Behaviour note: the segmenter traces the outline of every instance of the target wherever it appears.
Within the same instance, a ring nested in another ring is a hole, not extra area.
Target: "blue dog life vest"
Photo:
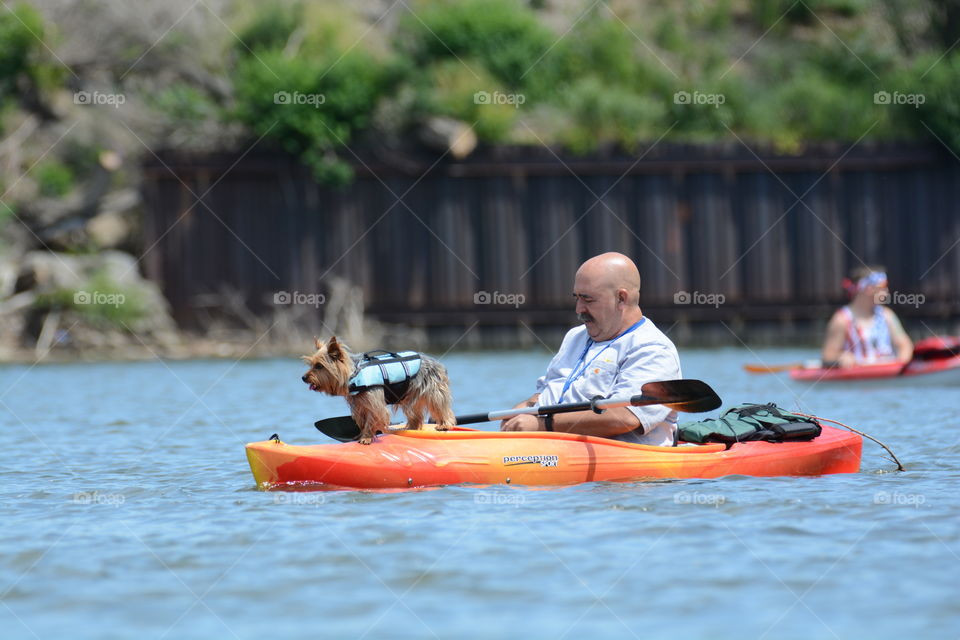
[[[380,350],[362,353],[356,365],[356,371],[349,381],[349,393],[354,395],[376,387],[382,387],[388,404],[395,404],[401,400],[406,393],[410,381],[418,374],[421,364],[421,356],[417,352],[407,351],[397,353]]]

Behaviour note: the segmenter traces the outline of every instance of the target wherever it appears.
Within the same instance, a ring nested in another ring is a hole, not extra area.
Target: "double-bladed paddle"
[[[720,407],[722,402],[718,395],[703,381],[692,379],[649,382],[641,386],[641,394],[623,398],[599,399],[593,401],[528,407],[457,416],[456,423],[460,425],[494,421],[522,414],[539,415],[551,415],[561,413],[591,410],[599,411],[612,408],[632,406],[664,405],[677,411],[690,413],[707,412]],[[349,442],[359,439],[360,428],[350,415],[318,420],[314,426],[326,435],[342,442]]]

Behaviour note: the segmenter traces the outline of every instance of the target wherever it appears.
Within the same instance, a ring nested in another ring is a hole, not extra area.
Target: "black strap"
[[[388,382],[388,374],[385,365],[388,361],[376,361],[381,372],[381,376],[384,381],[384,391],[388,404],[395,404],[401,401],[406,394],[412,377],[409,369],[407,363],[411,358],[399,358],[400,363],[404,370],[404,380],[397,382]],[[396,362],[396,359],[388,362]]]
[[[373,363],[379,364],[402,363],[410,362],[421,358],[420,354],[414,354],[406,356],[401,356],[393,352],[381,350],[366,352],[362,354],[362,359],[358,366],[358,369]],[[386,358],[378,359],[370,354],[381,352],[387,355],[394,356],[391,358]],[[404,364],[405,371],[407,370]]]
[[[554,432],[553,421],[554,417],[552,413],[540,416],[544,419],[544,426],[546,431]]]
[[[596,404],[598,400],[605,400],[606,398],[600,395],[597,395],[590,399],[590,407],[593,412],[599,415],[605,412],[605,409],[599,409]]]
[[[373,359],[373,354],[381,354],[392,355],[399,358],[398,353],[387,350],[381,349],[375,349],[363,353],[362,356],[364,360],[368,360]]]
[[[385,399],[388,404],[396,404],[404,398],[410,385],[410,379],[399,382],[386,384],[382,387],[385,395]]]
[[[389,384],[389,378],[388,373],[386,369],[385,363],[381,361],[375,361],[380,371],[381,378],[384,382],[384,386]],[[405,371],[406,373],[406,369],[404,366]]]
[[[756,404],[752,406],[743,408],[735,408],[728,411],[727,413],[734,413],[741,418],[753,416],[763,411],[766,411],[775,417],[786,420],[790,419],[782,415],[782,414],[774,403],[769,403],[765,404]]]

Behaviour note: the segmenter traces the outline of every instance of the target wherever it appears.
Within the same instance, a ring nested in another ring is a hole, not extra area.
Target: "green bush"
[[[16,210],[10,203],[0,201],[0,229],[6,226],[9,221],[17,217]],[[6,186],[0,181],[0,193],[6,192]]]
[[[661,100],[635,93],[626,88],[610,84],[595,76],[588,76],[580,80],[569,88],[564,103],[572,118],[573,125],[561,134],[561,141],[574,152],[585,153],[594,150],[603,144],[616,143],[628,149],[634,149],[639,142],[658,138],[666,132],[669,126],[664,119],[665,109]]]
[[[48,197],[61,197],[67,194],[73,186],[76,177],[71,167],[55,160],[48,160],[36,167],[36,178],[41,195]]]
[[[63,69],[57,64],[53,64],[46,59],[46,52],[42,43],[46,30],[41,15],[32,7],[21,4],[11,8],[6,5],[0,13],[0,105],[16,93],[18,78],[24,77],[39,88],[48,88],[59,84],[63,76]]]
[[[343,146],[351,144],[358,133],[367,130],[379,100],[389,93],[403,76],[402,68],[389,59],[376,55],[344,37],[345,28],[336,27],[338,15],[328,19],[311,14],[311,18],[301,25],[304,30],[298,52],[288,52],[280,48],[238,49],[239,55],[234,74],[234,85],[237,103],[233,116],[250,127],[258,135],[264,135],[278,142],[282,148],[301,157],[312,168],[319,179],[329,183],[341,183],[351,178],[350,166],[341,157]],[[261,34],[258,41],[275,46],[287,41],[283,31],[292,25],[276,25],[269,10],[264,19],[271,27],[249,27]]]
[[[17,76],[29,70],[31,59],[39,44],[30,31],[43,35],[43,24],[40,15],[30,7],[18,5],[10,12],[6,11],[0,12],[0,93],[11,93],[14,89]]]
[[[568,35],[559,42],[541,64],[552,68],[551,82],[557,83],[561,91],[567,85],[589,76],[596,77],[607,83],[643,93],[651,92],[666,95],[674,78],[662,63],[651,56],[649,52],[620,20],[608,14],[595,13],[579,22]]]
[[[734,0],[717,0],[714,4],[703,5],[702,18],[700,26],[705,29],[710,33],[719,33],[723,32],[729,28],[733,21],[734,11],[732,7]]]
[[[176,83],[159,91],[158,93],[148,96],[148,100],[151,105],[172,119],[189,123],[198,123],[212,118],[217,119],[223,116],[221,106],[206,93],[200,89],[184,83]]]
[[[790,64],[795,68],[799,65],[814,66],[825,75],[852,88],[873,88],[895,69],[897,53],[888,43],[881,44],[873,41],[866,33],[856,31],[837,34],[844,39],[842,43],[832,35],[827,36],[826,44],[818,43],[794,48]]]
[[[754,17],[763,29],[767,29],[775,24],[787,26],[792,23],[799,24],[820,24],[818,19],[824,19],[831,15],[835,15],[848,18],[856,16],[865,10],[868,5],[867,0],[804,0],[800,2],[796,0],[752,0],[752,9]]]
[[[558,37],[541,23],[534,12],[513,0],[435,0],[414,5],[416,13],[404,17],[400,37],[404,47],[420,67],[432,61],[453,58],[476,60],[503,85],[514,91],[530,91],[536,87],[539,66]],[[481,70],[472,67],[473,73],[481,75]]]
[[[93,325],[128,330],[147,315],[147,305],[139,291],[120,286],[103,273],[96,273],[79,289],[60,289],[50,293],[38,296],[34,303],[34,308],[45,310],[56,309],[76,311]]]
[[[729,129],[737,130],[745,119],[744,114],[749,105],[737,76],[731,75],[719,82],[704,80],[677,83],[676,89],[666,101],[669,106],[667,119],[675,125],[671,133],[672,137],[692,141],[724,139],[730,136]]]
[[[796,69],[793,76],[779,86],[768,86],[764,92],[756,94],[759,99],[752,105],[752,120],[755,126],[753,130],[758,137],[772,141],[783,149],[797,149],[805,141],[855,141],[868,132],[874,136],[885,130],[885,113],[874,103],[873,91],[864,87],[852,87],[830,77],[817,67]]]
[[[302,24],[304,13],[303,6],[299,3],[292,5],[284,5],[279,3],[265,2],[243,28],[238,32],[238,43],[237,50],[255,50],[282,49],[298,26]]]
[[[239,61],[235,77],[235,88],[238,100],[236,115],[259,135],[269,135],[288,151],[299,155],[313,168],[320,179],[329,182],[341,182],[349,177],[349,167],[336,155],[338,149],[353,142],[354,136],[367,127],[378,101],[390,88],[392,81],[387,67],[359,48],[348,52],[329,51],[325,56],[289,57],[278,51],[260,51],[256,57],[246,57]]]
[[[521,105],[509,104],[506,98],[497,100],[501,95],[515,101],[522,100],[518,94],[511,94],[479,65],[474,67],[480,71],[477,78],[457,60],[443,60],[435,63],[417,76],[415,87],[418,98],[416,110],[421,117],[434,114],[452,117],[472,125],[479,139],[489,142],[501,142],[507,139]]]
[[[926,56],[918,59],[912,67],[898,75],[894,87],[889,87],[892,103],[895,99],[892,91],[900,91],[900,104],[891,104],[890,108],[898,122],[915,134],[922,137],[934,136],[956,154],[960,154],[960,53],[950,53],[938,61],[939,56]]]

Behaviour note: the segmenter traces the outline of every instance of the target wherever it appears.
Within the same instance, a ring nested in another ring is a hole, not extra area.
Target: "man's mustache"
[[[592,321],[595,319],[588,313],[578,313],[577,316],[578,320],[582,322]]]

